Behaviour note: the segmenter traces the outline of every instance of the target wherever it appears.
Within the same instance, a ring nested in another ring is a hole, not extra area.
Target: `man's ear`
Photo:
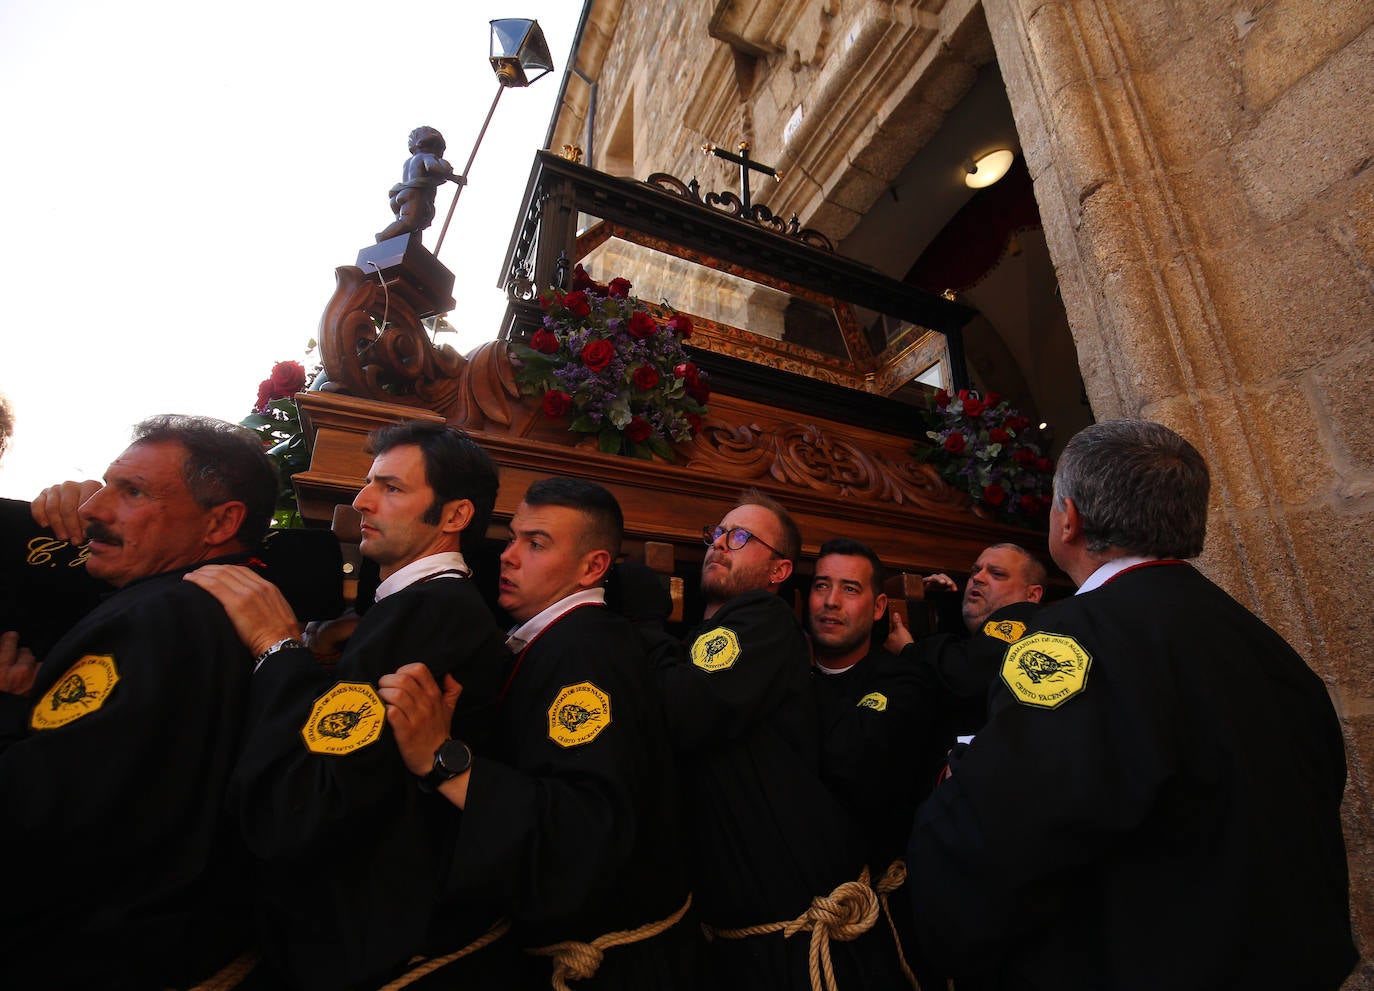
[[[578,584],[582,588],[592,588],[598,586],[604,581],[612,563],[610,551],[603,549],[597,549],[586,553],[583,557],[582,564],[582,574]]]
[[[873,618],[875,622],[881,619],[887,608],[888,604],[887,596],[883,593],[879,593],[875,599]]]
[[[1082,523],[1081,516],[1072,498],[1063,498],[1060,510],[1059,534],[1061,543],[1070,545],[1082,538]]]
[[[1027,585],[1025,601],[1032,603],[1041,603],[1044,593],[1044,586],[1037,584]]]
[[[446,533],[458,533],[466,529],[471,522],[475,514],[475,508],[471,500],[464,499],[450,501],[443,504],[440,520],[440,531]]]
[[[213,507],[208,511],[205,535],[206,545],[219,546],[236,539],[246,516],[246,504],[240,501],[229,501]]]
[[[793,572],[793,562],[785,558],[779,558],[773,560],[769,573],[770,584],[777,585],[784,583]]]

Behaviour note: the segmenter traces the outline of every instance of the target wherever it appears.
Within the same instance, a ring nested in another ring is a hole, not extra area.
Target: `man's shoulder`
[[[714,626],[727,626],[740,621],[795,623],[797,618],[786,602],[777,593],[764,589],[756,589],[736,595],[723,604],[710,619],[703,620],[698,629],[704,631]]]

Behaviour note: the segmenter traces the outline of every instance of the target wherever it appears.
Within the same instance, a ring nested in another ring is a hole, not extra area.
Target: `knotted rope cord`
[[[505,935],[511,925],[509,919],[498,919],[485,934],[458,950],[438,957],[420,960],[409,970],[381,988],[377,991],[397,991],[408,986],[423,977],[444,966],[485,947]]]
[[[890,910],[889,895],[902,887],[907,879],[907,869],[903,859],[898,858],[891,863],[874,887],[892,935],[902,973],[915,991],[921,991],[919,982],[908,964],[904,954],[901,940]]]
[[[644,924],[636,929],[606,933],[588,942],[568,940],[542,947],[525,949],[526,954],[551,958],[553,966],[551,984],[555,991],[571,991],[567,982],[571,980],[583,980],[592,977],[598,970],[606,949],[643,941],[663,933],[679,922],[691,905],[692,897],[689,893],[685,902],[675,913],[661,920]]]
[[[816,896],[804,914],[791,921],[762,924],[734,929],[713,929],[703,926],[709,936],[730,939],[781,932],[786,939],[801,931],[810,931],[809,964],[812,991],[837,991],[830,951],[830,940],[852,941],[871,929],[879,914],[879,900],[870,882],[870,872],[865,866],[858,880],[842,882],[828,895]]]
[[[258,961],[257,954],[250,951],[245,951],[214,974],[192,987],[187,991],[231,991],[254,970]]]

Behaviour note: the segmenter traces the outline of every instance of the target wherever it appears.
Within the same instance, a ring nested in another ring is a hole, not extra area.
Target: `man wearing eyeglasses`
[[[706,604],[703,621],[684,642],[650,635],[666,722],[679,765],[686,802],[696,903],[702,920],[715,938],[709,944],[708,965],[716,982],[724,987],[810,989],[809,943],[831,938],[825,925],[803,924],[793,938],[784,937],[785,925],[806,916],[816,900],[834,896],[848,905],[857,902],[860,921],[828,944],[840,987],[896,987],[896,963],[884,946],[865,934],[878,915],[871,887],[859,881],[864,866],[855,831],[845,811],[822,782],[820,725],[810,678],[810,654],[805,635],[789,604],[777,594],[791,575],[802,544],[798,529],[780,503],[751,489],[721,521],[702,529],[707,546],[700,585]]]

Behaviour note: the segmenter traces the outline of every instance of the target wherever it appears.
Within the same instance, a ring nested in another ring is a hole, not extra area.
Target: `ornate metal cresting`
[[[703,198],[700,194],[700,185],[695,178],[684,184],[681,180],[667,173],[652,173],[646,181],[647,185],[694,203],[706,206],[727,215],[754,223],[761,227],[795,239],[807,245],[834,253],[835,248],[828,237],[819,231],[811,228],[802,228],[795,213],[787,222],[776,216],[765,205],[748,203],[732,192],[709,193]]]

